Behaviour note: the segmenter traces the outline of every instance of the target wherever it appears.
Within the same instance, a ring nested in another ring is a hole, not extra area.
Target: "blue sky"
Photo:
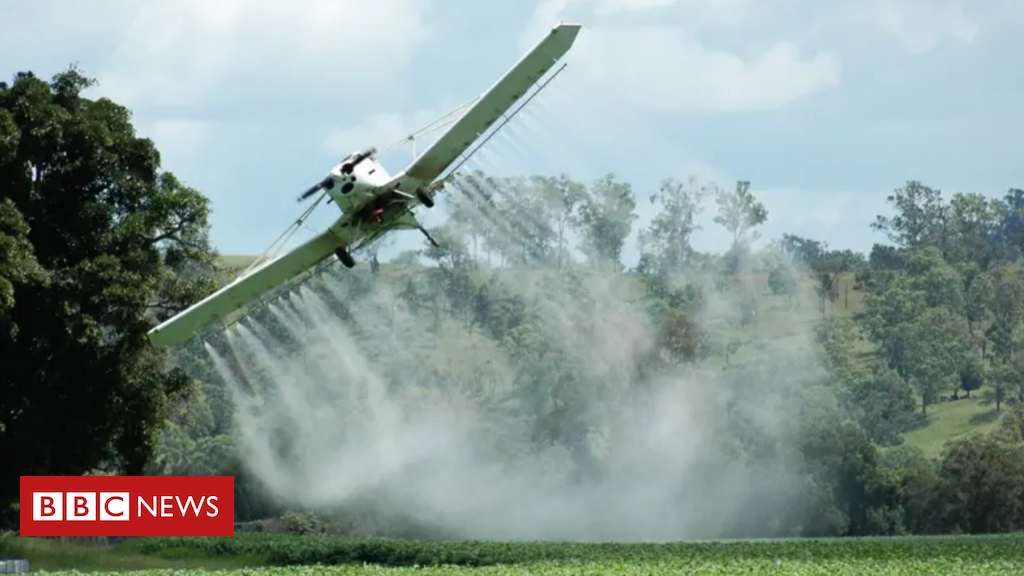
[[[662,178],[695,176],[727,187],[736,179],[750,180],[769,210],[766,239],[790,232],[827,240],[833,246],[865,250],[881,238],[867,227],[877,213],[887,213],[884,196],[910,178],[948,191],[974,191],[996,196],[1024,181],[1024,4],[1007,0],[569,0],[470,0],[109,0],[99,4],[68,0],[0,0],[0,71],[9,76],[26,68],[46,77],[74,62],[101,82],[96,91],[131,107],[139,133],[152,137],[162,151],[165,167],[213,199],[212,237],[222,253],[260,253],[301,213],[294,197],[321,177],[343,154],[370,145],[385,146],[483,91],[552,25],[562,20],[584,24],[565,71],[477,160],[479,168],[497,171],[568,174],[588,180],[610,170],[634,184],[644,220],[651,215],[646,200]],[[724,239],[706,213],[706,229],[695,239],[700,249],[719,249]],[[392,173],[410,158],[408,148],[383,157]],[[403,233],[393,250],[420,245],[416,233]],[[310,224],[324,226],[336,215],[325,205]],[[440,210],[424,218],[428,224],[441,218]]]

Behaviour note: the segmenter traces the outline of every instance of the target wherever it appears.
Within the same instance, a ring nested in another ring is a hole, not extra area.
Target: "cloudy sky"
[[[1010,0],[559,0],[143,0],[0,0],[0,70],[7,76],[24,69],[47,77],[73,63],[101,82],[96,91],[132,108],[138,130],[158,143],[166,167],[213,199],[212,236],[222,253],[259,254],[301,213],[295,195],[316,181],[343,155],[372,144],[382,148],[483,91],[557,21],[584,24],[564,73],[476,159],[479,168],[501,172],[567,173],[586,180],[610,171],[633,183],[645,218],[647,199],[663,178],[696,176],[726,186],[737,179],[749,180],[769,209],[768,238],[791,232],[827,240],[832,246],[865,249],[880,238],[867,227],[876,214],[886,211],[884,196],[910,178],[950,192],[972,190],[995,196],[1024,182],[1024,3]],[[392,173],[401,170],[411,151],[406,146],[383,156]],[[723,239],[710,223],[697,240],[701,248],[714,248]],[[421,244],[415,233],[404,232],[397,249]],[[319,227],[335,216],[326,205],[311,223]]]

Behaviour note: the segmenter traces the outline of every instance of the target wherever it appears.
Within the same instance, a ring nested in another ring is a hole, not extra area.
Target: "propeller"
[[[358,164],[376,154],[377,150],[375,146],[364,151],[351,155],[344,160],[340,170],[341,174],[350,175]],[[298,202],[302,202],[322,190],[330,190],[335,186],[335,182],[329,174],[324,179],[308,189],[297,198]],[[348,191],[343,189],[343,193]]]
[[[333,188],[335,184],[334,180],[329,176],[328,176],[307,190],[298,197],[297,201],[301,203],[321,190],[329,190]]]
[[[343,164],[341,171],[344,174],[351,174],[356,166],[357,165],[366,159],[372,157],[377,151],[376,147],[371,147],[365,151],[358,153],[351,157],[351,160]]]

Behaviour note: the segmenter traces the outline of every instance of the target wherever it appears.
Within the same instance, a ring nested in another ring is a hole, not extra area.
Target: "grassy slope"
[[[211,557],[204,552],[186,552],[173,557],[158,557],[143,554],[123,547],[39,538],[0,536],[0,558],[24,558],[30,560],[32,572],[43,570],[48,571],[75,570],[85,572],[121,572],[137,570],[166,569],[179,570],[201,568],[212,570],[230,569],[263,564],[263,559],[239,556]]]
[[[217,258],[218,266],[227,271],[230,271],[236,274],[243,270],[258,257],[256,256],[222,255]]]
[[[904,436],[908,444],[919,447],[929,455],[938,455],[947,440],[970,434],[988,432],[997,426],[998,418],[991,406],[984,404],[979,393],[972,398],[943,402],[930,408],[927,420],[919,427]],[[808,326],[821,317],[815,306],[804,307],[811,309],[801,312],[794,312],[788,309],[783,298],[768,293],[766,278],[757,278],[764,288],[761,300],[756,334],[763,338],[794,338],[800,335],[803,326]],[[853,275],[847,275],[840,279],[839,290],[840,298],[833,304],[827,304],[826,315],[851,316],[862,309],[864,293],[853,289]],[[222,267],[236,275],[253,261],[255,256],[236,256],[220,256]],[[737,338],[749,343],[755,335],[755,327],[748,327],[737,332]],[[813,286],[808,283],[803,286],[803,297],[812,303],[817,301]],[[737,352],[736,360],[740,360],[751,348]],[[870,353],[869,347],[865,345],[864,354]]]

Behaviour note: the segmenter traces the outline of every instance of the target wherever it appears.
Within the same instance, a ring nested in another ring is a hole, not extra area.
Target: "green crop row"
[[[937,562],[967,566],[1006,562],[1024,565],[1024,535],[912,537],[780,540],[651,544],[553,543],[516,543],[461,541],[431,541],[323,536],[296,536],[261,534],[244,534],[231,537],[205,537],[143,538],[126,542],[122,546],[126,551],[165,558],[186,557],[251,557],[264,559],[266,564],[277,566],[335,565],[422,566],[459,566],[470,567],[546,563],[599,563],[644,565],[683,564],[692,567],[740,562],[762,565],[777,563],[856,565],[896,562],[907,566]]]
[[[1021,564],[1008,561],[968,563],[949,558],[927,560],[872,560],[856,561],[832,560],[817,562],[798,560],[737,559],[714,562],[690,563],[682,561],[668,562],[564,563],[549,563],[515,566],[496,566],[477,568],[450,566],[416,569],[417,576],[497,576],[640,575],[665,576],[679,574],[690,576],[861,576],[868,574],[892,576],[1018,576],[1023,573]],[[133,576],[408,576],[408,569],[367,565],[363,566],[350,565],[326,567],[315,566],[262,568],[226,571],[176,570],[149,570],[122,573]],[[78,572],[54,572],[54,576],[70,576]],[[117,575],[108,571],[107,576]]]

